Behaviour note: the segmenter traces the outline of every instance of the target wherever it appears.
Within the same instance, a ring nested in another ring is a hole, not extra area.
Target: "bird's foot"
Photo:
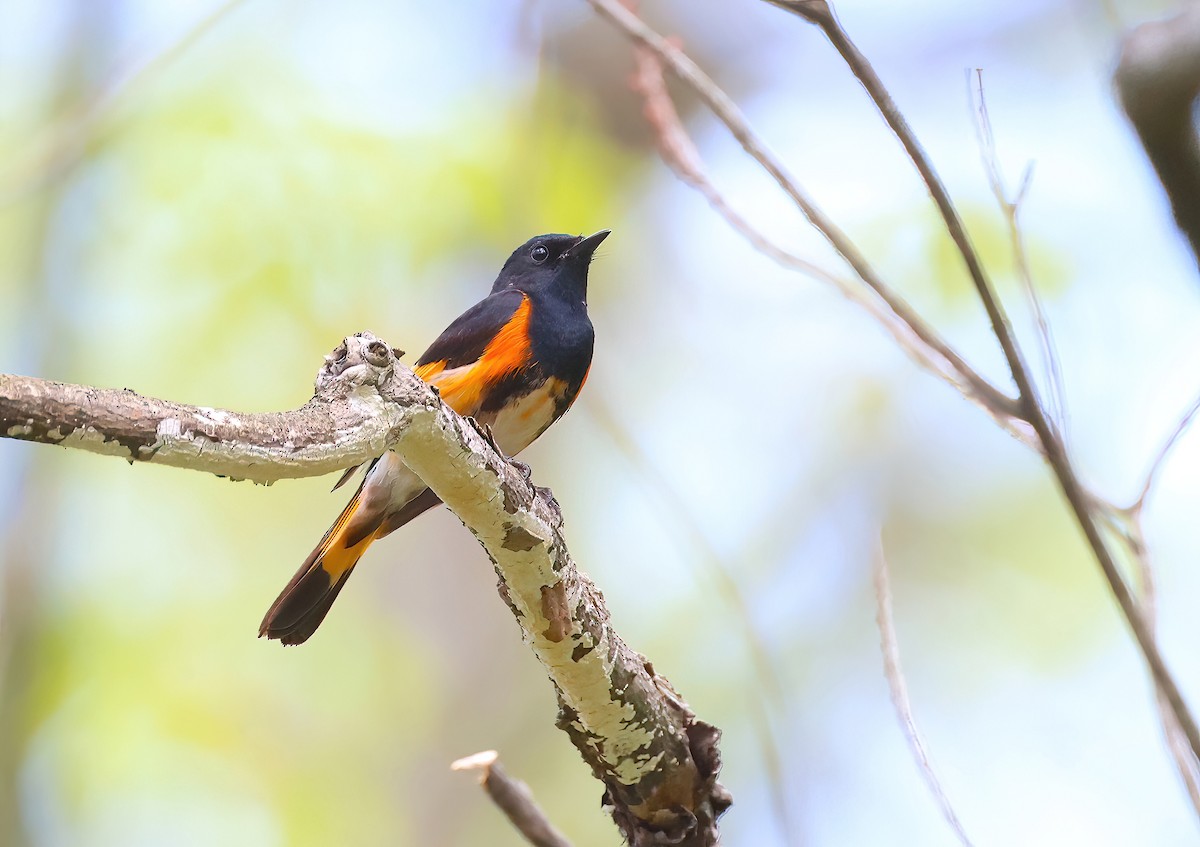
[[[532,470],[529,465],[515,458],[511,458],[510,461],[516,469],[520,472],[527,483],[533,486],[532,477]]]
[[[550,488],[534,486],[535,490],[537,496],[544,500],[554,515],[559,524],[563,523],[563,515],[561,507]]]
[[[482,423],[473,417],[467,418],[476,430],[492,448],[496,452],[501,456],[505,455],[503,451],[498,444],[491,426],[485,423]]]

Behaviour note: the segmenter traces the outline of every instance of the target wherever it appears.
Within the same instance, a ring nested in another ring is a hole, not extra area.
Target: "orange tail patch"
[[[301,644],[312,635],[323,620],[358,561],[376,537],[375,531],[356,532],[357,538],[349,536],[352,520],[360,507],[360,495],[356,492],[339,517],[268,610],[260,626],[259,635],[279,640],[286,645]]]

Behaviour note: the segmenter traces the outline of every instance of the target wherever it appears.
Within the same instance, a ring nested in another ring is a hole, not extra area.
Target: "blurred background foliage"
[[[916,711],[961,818],[982,844],[1192,844],[1195,824],[1163,750],[1145,676],[1082,542],[1039,462],[898,352],[852,304],[756,255],[659,164],[627,81],[629,49],[579,2],[468,3],[162,0],[8,0],[0,20],[0,369],[245,410],[292,408],[306,400],[319,360],[345,335],[368,327],[415,357],[448,321],[483,294],[508,251],[535,232],[615,230],[591,274],[598,357],[581,403],[525,457],[562,502],[574,555],[605,591],[618,628],[725,736],[725,780],[737,800],[724,825],[729,844],[953,844],[906,753],[882,677],[869,574],[880,533],[893,569],[897,622]],[[253,639],[262,612],[342,504],[325,478],[261,487],[0,441],[0,845],[515,845],[520,843],[452,759],[493,747],[579,847],[617,843],[594,782],[554,722],[553,694],[501,603],[485,555],[449,513],[432,513],[374,550],[316,639],[294,651]],[[1026,339],[1032,342],[1003,227],[975,150],[963,68],[983,67],[1002,162],[1012,183],[1028,159],[1038,165],[1023,217],[1035,275],[1052,317],[1065,376],[1072,450],[1093,486],[1120,501],[1133,498],[1147,462],[1200,385],[1195,271],[1110,95],[1109,70],[1121,28],[1170,7],[1133,1],[846,3],[838,7],[940,165]],[[1001,358],[924,193],[854,84],[816,33],[758,2],[644,4],[648,20],[682,38],[890,279],[982,369],[1003,378]],[[1161,581],[1164,649],[1193,705],[1200,701],[1194,524],[1199,448],[1183,441],[1146,515]],[[718,184],[767,232],[818,260],[829,252],[686,94],[680,103]]]

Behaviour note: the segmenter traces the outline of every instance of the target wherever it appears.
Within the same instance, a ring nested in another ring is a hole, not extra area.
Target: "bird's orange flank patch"
[[[418,376],[437,387],[443,399],[460,415],[473,415],[477,413],[488,390],[506,377],[528,365],[532,357],[529,335],[531,308],[530,299],[526,296],[507,323],[493,337],[478,360],[471,365],[445,370],[446,361],[431,362],[415,370]]]
[[[436,382],[435,377],[445,370],[446,360],[439,360],[415,367],[414,371],[416,375],[427,382]]]

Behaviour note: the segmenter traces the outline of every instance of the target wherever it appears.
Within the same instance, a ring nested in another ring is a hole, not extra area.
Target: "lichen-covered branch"
[[[674,844],[696,847],[718,844],[717,818],[732,802],[729,794],[717,780],[720,764],[718,729],[699,720],[646,658],[630,649],[612,627],[601,593],[587,576],[578,571],[562,538],[562,516],[549,490],[535,487],[527,475],[493,448],[488,437],[443,405],[433,417],[412,429],[392,447],[478,538],[493,560],[499,580],[499,589],[557,690],[560,708],[558,723],[605,786],[604,803],[631,846]]]
[[[268,484],[280,479],[323,475],[367,461],[381,454],[396,438],[412,413],[412,403],[428,391],[412,384],[413,380],[380,380],[390,374],[395,353],[368,333],[355,337],[361,360],[351,361],[344,345],[328,357],[317,379],[315,396],[300,409],[281,413],[241,413],[147,398],[127,389],[104,389],[0,373],[0,436],[76,448],[137,462],[175,466]]]
[[[575,565],[562,538],[562,516],[550,491],[533,486],[526,468],[503,457],[485,432],[444,405],[433,390],[398,361],[398,352],[368,333],[350,337],[329,357],[317,378],[316,396],[301,409],[286,413],[242,414],[166,402],[118,390],[106,390],[0,375],[0,435],[264,482],[326,473],[370,459],[390,447],[412,468],[479,539],[494,563],[501,593],[552,682],[560,704],[559,723],[605,788],[604,801],[630,845],[672,844],[697,847],[718,844],[717,819],[732,800],[718,780],[720,731],[699,719],[644,657],[629,648],[614,630],[599,590]]]

